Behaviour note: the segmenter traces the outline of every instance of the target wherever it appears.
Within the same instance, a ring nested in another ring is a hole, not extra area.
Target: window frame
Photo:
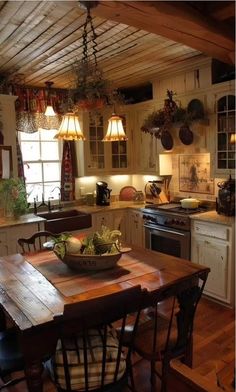
[[[22,139],[23,132],[18,132],[18,138],[22,156],[23,166],[26,164],[30,164],[39,163],[41,167],[41,171],[42,181],[38,181],[34,182],[28,181],[27,182],[25,178],[26,187],[29,186],[38,186],[42,188],[42,193],[37,195],[37,201],[42,201],[43,197],[46,198],[47,193],[46,188],[47,184],[51,184],[55,183],[55,188],[60,187],[61,177],[61,168],[63,148],[63,144],[60,140],[46,139],[42,139],[41,135],[44,132],[52,131],[53,135],[58,131],[54,130],[46,130],[39,128],[37,132],[33,132],[38,134],[37,140],[27,139],[27,132],[24,133],[24,138]],[[23,155],[22,147],[22,143],[30,143],[34,142],[39,144],[39,152],[40,158],[35,160],[26,160]],[[59,159],[49,159],[51,160],[42,159],[42,143],[44,142],[57,143],[58,147],[58,155]],[[52,181],[45,180],[43,165],[46,163],[54,163],[59,164],[59,180]],[[59,194],[58,190],[52,196],[56,201],[59,197]],[[28,202],[32,202],[29,194],[28,196]],[[28,135],[32,135],[30,132]]]

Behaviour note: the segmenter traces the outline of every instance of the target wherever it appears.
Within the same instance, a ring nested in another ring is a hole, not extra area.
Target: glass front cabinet
[[[77,149],[79,175],[95,175],[118,174],[126,174],[131,172],[130,152],[131,150],[131,127],[128,114],[118,114],[122,117],[124,130],[128,137],[128,141],[104,142],[103,139],[106,133],[108,125],[108,119],[111,115],[111,112],[105,111],[107,112],[94,114],[88,113],[83,114],[83,128],[86,139],[83,143],[83,147],[80,145]],[[81,156],[83,156],[83,162],[81,162]]]
[[[217,141],[216,162],[217,166],[216,168],[218,172],[229,172],[235,170],[235,95],[225,95],[216,100],[216,110],[217,132]]]

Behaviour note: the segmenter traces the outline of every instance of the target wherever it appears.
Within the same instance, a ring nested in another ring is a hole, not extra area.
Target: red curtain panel
[[[77,174],[76,155],[75,146],[74,141],[64,141],[63,144],[63,151],[61,171],[61,197],[63,201],[71,201],[75,199],[75,178]]]

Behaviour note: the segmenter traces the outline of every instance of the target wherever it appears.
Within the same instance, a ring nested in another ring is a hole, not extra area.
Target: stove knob
[[[185,226],[185,222],[183,221],[178,222],[181,224],[179,225]]]
[[[150,221],[152,222],[156,222],[156,218],[154,217],[150,217]]]
[[[168,225],[172,223],[172,220],[170,219],[166,219],[164,222],[165,225]]]

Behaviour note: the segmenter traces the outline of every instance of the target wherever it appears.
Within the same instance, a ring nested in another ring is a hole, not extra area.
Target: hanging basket
[[[75,105],[76,109],[78,110],[80,109],[89,111],[94,110],[99,110],[103,108],[105,106],[106,102],[104,98],[96,98],[92,99],[82,99],[77,101]]]

